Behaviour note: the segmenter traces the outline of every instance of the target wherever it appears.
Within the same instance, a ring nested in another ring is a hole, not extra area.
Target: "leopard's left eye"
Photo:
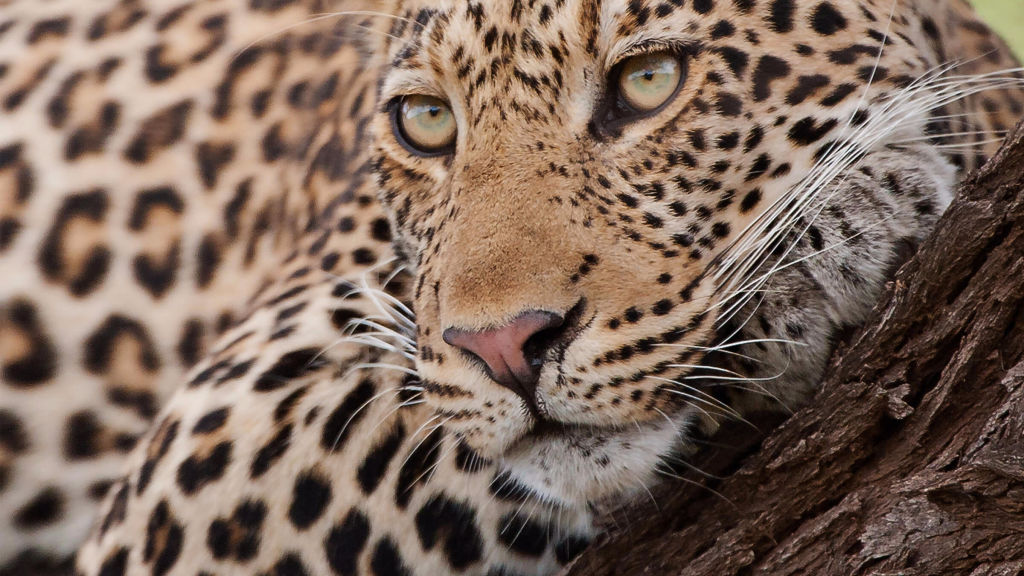
[[[457,127],[455,117],[447,103],[435,97],[422,95],[409,95],[399,99],[392,106],[392,119],[397,137],[412,151],[421,156],[436,156],[450,153],[454,148],[457,135]]]
[[[655,111],[670,101],[676,94],[682,82],[684,74],[684,63],[677,55],[666,52],[637,55],[627,59],[620,64],[617,79],[617,87],[620,103],[636,114],[646,114]]]

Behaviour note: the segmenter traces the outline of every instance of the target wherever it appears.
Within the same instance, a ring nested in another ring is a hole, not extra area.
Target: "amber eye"
[[[414,152],[426,156],[434,156],[450,152],[454,146],[457,134],[457,127],[455,118],[449,105],[438,98],[422,95],[411,95],[400,98],[396,103],[393,113],[393,120],[397,137]]]
[[[631,57],[621,63],[617,79],[618,85],[618,94],[623,104],[636,113],[643,114],[656,110],[666,104],[677,92],[683,76],[683,64],[680,58],[674,54],[662,52]]]

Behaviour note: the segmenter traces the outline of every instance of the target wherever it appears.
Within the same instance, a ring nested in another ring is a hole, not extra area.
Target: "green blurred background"
[[[997,30],[1011,46],[1019,57],[1024,58],[1024,0],[971,0],[978,12],[993,28]]]

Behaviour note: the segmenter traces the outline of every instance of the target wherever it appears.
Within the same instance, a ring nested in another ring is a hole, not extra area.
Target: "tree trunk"
[[[966,181],[931,238],[898,272],[866,325],[837,348],[818,397],[769,434],[759,447],[749,426],[738,425],[716,442],[739,450],[713,449],[694,465],[728,477],[720,480],[690,473],[686,484],[665,485],[656,496],[661,511],[654,516],[647,510],[630,510],[603,544],[589,550],[565,571],[571,575],[868,575],[1024,575],[1024,124],[1010,136],[999,155]]]

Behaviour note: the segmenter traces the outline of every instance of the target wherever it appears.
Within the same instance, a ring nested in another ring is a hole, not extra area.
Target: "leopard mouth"
[[[626,502],[657,481],[657,472],[665,460],[680,453],[686,445],[687,432],[696,420],[696,412],[683,408],[664,419],[620,425],[599,425],[570,423],[548,420],[539,420],[505,451],[500,461],[500,467],[538,499],[564,507],[602,508],[610,502]]]

